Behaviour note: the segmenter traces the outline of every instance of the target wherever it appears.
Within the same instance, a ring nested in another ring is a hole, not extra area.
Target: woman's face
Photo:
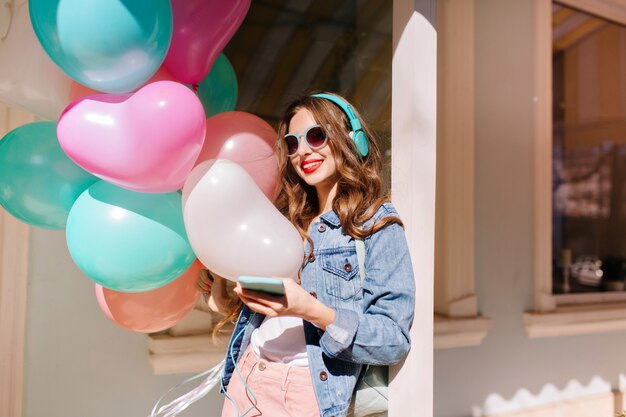
[[[299,176],[308,184],[315,187],[319,191],[321,187],[331,187],[336,181],[336,163],[330,147],[328,143],[321,148],[314,150],[310,148],[306,140],[302,136],[310,127],[318,124],[309,110],[305,109],[300,109],[292,118],[288,127],[288,134],[295,134],[300,137],[298,150],[290,159],[291,164]]]

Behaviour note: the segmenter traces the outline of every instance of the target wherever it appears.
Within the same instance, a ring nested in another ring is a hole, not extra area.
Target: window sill
[[[451,318],[436,314],[434,315],[434,349],[444,349],[462,347],[479,346],[491,327],[491,319],[480,316],[464,318]]]
[[[556,337],[574,335],[598,333],[622,330],[626,329],[626,303],[604,303],[602,304],[574,305],[566,305],[558,306],[556,310],[544,313],[532,312],[524,314],[523,320],[526,331],[530,338]]]

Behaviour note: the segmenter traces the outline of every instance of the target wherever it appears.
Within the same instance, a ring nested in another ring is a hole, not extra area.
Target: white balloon
[[[228,160],[218,159],[203,162],[193,169],[186,181],[183,190],[183,217],[189,241],[198,259],[209,269],[219,275],[234,281],[241,275],[248,275],[264,277],[283,277],[296,278],[303,262],[304,248],[302,239],[295,227],[279,212],[258,187],[250,175],[239,165]]]
[[[16,1],[13,5],[13,11],[5,20],[9,25],[0,30],[0,101],[11,106],[15,106],[48,120],[56,120],[69,103],[72,80],[52,62],[40,44],[31,26],[27,1]]]

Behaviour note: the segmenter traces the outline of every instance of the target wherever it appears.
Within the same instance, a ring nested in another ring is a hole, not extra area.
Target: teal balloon
[[[219,113],[234,110],[237,102],[238,88],[236,74],[230,62],[224,54],[220,54],[213,65],[209,74],[199,83],[198,90],[198,96],[204,107],[207,118]]]
[[[14,129],[0,140],[0,204],[13,216],[33,226],[56,230],[64,230],[70,209],[80,194],[99,179],[85,171],[68,158],[61,148],[56,135],[56,122],[34,122]]]
[[[123,93],[132,91],[143,85],[157,71],[164,59],[171,41],[173,24],[170,0],[29,0],[29,9],[32,26],[43,48],[55,63],[68,75],[76,81],[95,90],[111,93]]]
[[[185,272],[194,260],[195,256],[188,242],[183,222],[181,195],[175,192],[158,194],[140,193],[121,188],[101,180],[90,187],[77,200],[69,214],[66,230],[66,240],[72,258],[81,271],[98,284],[110,289],[125,292],[140,292],[152,290],[167,284]]]

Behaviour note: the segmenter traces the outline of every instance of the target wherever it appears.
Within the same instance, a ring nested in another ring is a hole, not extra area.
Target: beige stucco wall
[[[73,263],[67,250],[64,233],[31,228],[26,337],[24,398],[23,417],[75,417],[148,416],[154,404],[167,390],[188,376],[182,375],[154,376],[149,364],[147,341],[144,335],[131,332],[116,326],[100,310],[96,301],[93,282],[84,276]],[[220,415],[222,399],[218,392],[213,392],[191,407],[183,414],[188,417],[216,417]],[[171,400],[186,391],[179,390],[167,397]]]

